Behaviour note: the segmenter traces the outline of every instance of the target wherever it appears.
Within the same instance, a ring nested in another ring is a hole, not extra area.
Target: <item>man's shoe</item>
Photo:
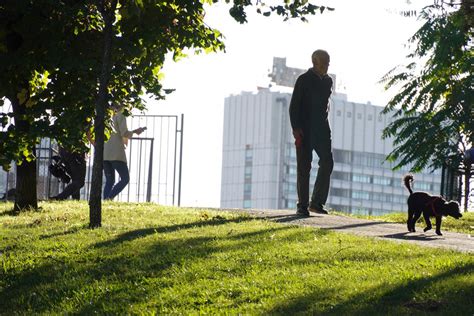
[[[298,208],[296,214],[296,215],[300,216],[309,217],[310,215],[309,211],[305,208]]]
[[[321,214],[328,214],[328,210],[324,208],[324,206],[320,204],[317,204],[319,205],[309,207],[309,211],[314,213]]]

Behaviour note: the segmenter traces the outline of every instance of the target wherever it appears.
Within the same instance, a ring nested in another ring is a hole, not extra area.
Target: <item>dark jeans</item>
[[[120,193],[125,187],[129,182],[129,172],[128,167],[126,162],[120,161],[103,161],[103,168],[106,179],[106,182],[104,187],[103,198],[106,199],[112,199]],[[115,183],[115,171],[117,171],[120,178],[119,182]]]
[[[330,133],[325,137],[321,137],[313,142],[312,147],[309,141],[304,141],[300,147],[296,147],[297,167],[297,185],[298,201],[297,205],[298,209],[305,209],[309,206],[316,206],[319,204],[323,205],[326,203],[329,191],[330,178],[333,168],[334,162],[331,147],[331,140]],[[313,149],[319,157],[319,167],[311,198],[311,203],[309,203],[309,185]]]
[[[80,190],[84,185],[86,173],[86,163],[84,154],[70,153],[60,148],[60,155],[65,164],[66,169],[71,178],[71,182],[64,188],[64,190],[55,197],[58,200],[64,200],[71,196],[72,196],[72,199],[79,200],[80,198]]]

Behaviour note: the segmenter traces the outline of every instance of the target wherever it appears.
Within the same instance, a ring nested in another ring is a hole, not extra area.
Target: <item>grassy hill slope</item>
[[[474,310],[474,257],[468,254],[359,237],[318,229],[283,225],[232,213],[159,206],[155,204],[103,203],[103,228],[88,230],[88,207],[86,202],[43,202],[41,212],[27,212],[17,216],[10,215],[11,204],[0,204],[0,314],[139,314],[326,314],[395,315],[408,314],[471,315]]]

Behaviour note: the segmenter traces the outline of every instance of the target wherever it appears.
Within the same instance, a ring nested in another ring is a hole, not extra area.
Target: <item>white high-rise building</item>
[[[231,95],[225,99],[222,176],[221,189],[221,208],[231,208],[295,209],[297,200],[296,185],[296,156],[289,118],[289,108],[291,93],[278,92],[271,89],[259,89],[257,93],[245,92],[238,95]],[[332,140],[334,164],[327,207],[340,211],[367,214],[379,214],[405,210],[408,193],[402,182],[402,178],[408,170],[391,171],[392,164],[384,160],[392,150],[392,139],[382,139],[382,131],[392,120],[392,115],[381,115],[382,107],[373,105],[350,102],[344,94],[332,93],[329,119],[332,131]],[[270,75],[277,84],[292,85],[298,75],[304,71],[286,67],[284,59],[275,58],[273,71]],[[441,174],[438,170],[432,173],[428,171],[415,175],[414,189],[440,194]],[[318,157],[314,152],[313,167],[311,174],[310,190],[312,190],[318,165]]]

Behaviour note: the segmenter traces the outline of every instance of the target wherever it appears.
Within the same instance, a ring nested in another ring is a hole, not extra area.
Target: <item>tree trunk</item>
[[[466,163],[465,174],[465,178],[464,205],[464,212],[468,212],[468,208],[470,189],[470,184],[471,172],[471,168],[469,163]]]
[[[28,161],[25,156],[20,163],[17,163],[16,174],[16,190],[15,197],[14,212],[19,212],[26,209],[38,209],[37,196],[37,190],[36,181],[37,177],[36,168],[36,160],[32,160]],[[13,94],[8,97],[12,105],[14,115],[15,127],[19,132],[19,134],[27,134],[30,128],[30,123],[22,118],[26,113],[26,108],[24,104],[26,101],[22,104],[16,95]],[[36,155],[34,141],[31,149],[34,158]]]
[[[36,171],[36,160],[30,161],[23,159],[22,163],[17,165],[16,170],[16,192],[15,197],[14,212],[19,212],[23,210],[34,209],[35,211],[38,207],[37,200]],[[35,149],[33,146],[32,151],[35,156]]]
[[[91,190],[89,202],[90,212],[90,220],[89,227],[94,228],[101,227],[102,214],[101,213],[101,201],[103,158],[105,118],[105,113],[108,103],[108,94],[107,90],[110,77],[111,65],[111,52],[113,33],[113,24],[115,20],[115,12],[117,4],[117,0],[109,1],[103,0],[99,2],[99,7],[105,24],[103,34],[103,45],[102,66],[99,81],[99,89],[96,104],[95,127],[95,141],[94,162],[92,176]]]

